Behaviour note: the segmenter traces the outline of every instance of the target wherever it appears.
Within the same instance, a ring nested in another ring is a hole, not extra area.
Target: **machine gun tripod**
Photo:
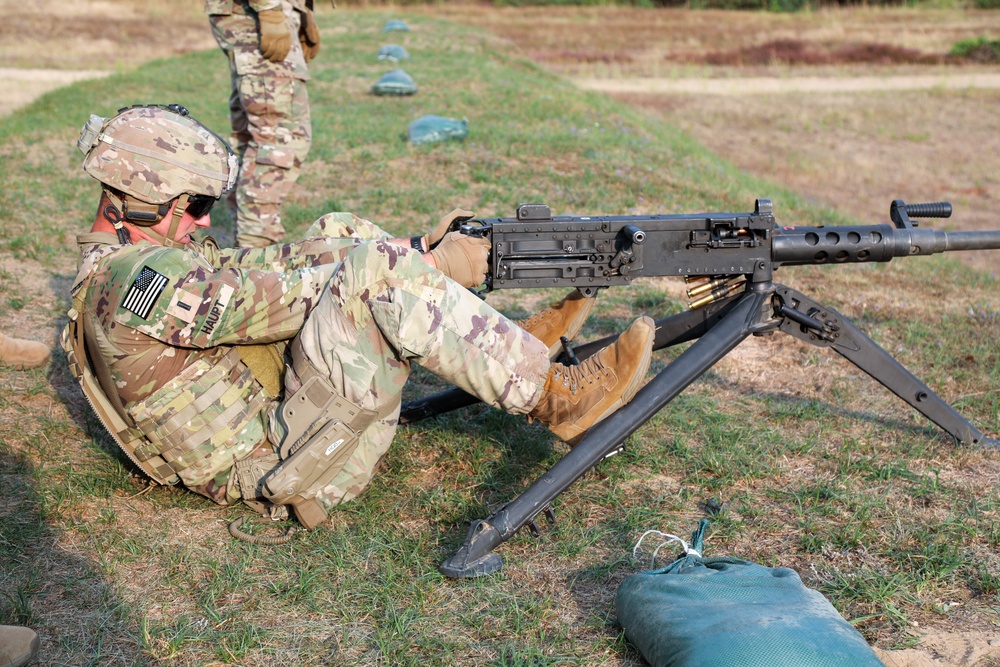
[[[536,534],[538,516],[554,520],[550,503],[563,491],[603,459],[619,450],[627,438],[749,336],[782,332],[843,356],[964,445],[998,447],[1000,442],[985,435],[840,313],[793,289],[772,281],[773,269],[783,264],[888,261],[893,257],[961,249],[1000,248],[1000,231],[946,232],[916,228],[910,217],[948,217],[952,207],[945,203],[909,205],[897,200],[890,207],[894,225],[776,228],[769,200],[757,200],[753,214],[707,214],[674,216],[553,219],[531,208],[526,219],[487,221],[493,239],[492,276],[516,282],[506,287],[536,286],[541,274],[582,277],[619,285],[641,275],[697,275],[692,288],[698,307],[657,321],[654,351],[688,342],[694,342],[648,382],[628,404],[592,428],[580,442],[526,490],[485,519],[474,520],[459,551],[439,567],[449,577],[479,577],[502,568],[502,559],[492,551],[526,525]],[[400,422],[407,423],[475,403],[476,399],[456,388],[403,405]],[[589,259],[600,270],[584,271],[578,262],[567,272],[566,247],[578,248],[590,243]],[[572,352],[582,361],[612,341],[614,336],[576,347]],[[692,264],[740,267],[738,272],[710,274],[688,270]],[[628,271],[607,271],[609,260]],[[605,236],[593,232],[589,223],[597,221]],[[519,242],[523,242],[522,263],[518,263]]]

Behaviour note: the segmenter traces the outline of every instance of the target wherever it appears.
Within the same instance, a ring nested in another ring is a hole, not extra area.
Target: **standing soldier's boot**
[[[18,369],[34,368],[47,362],[51,353],[48,347],[38,342],[12,338],[0,333],[0,365],[5,364]]]
[[[21,667],[28,664],[36,655],[39,647],[39,640],[36,633],[27,627],[0,625],[0,667]]]
[[[561,337],[565,336],[568,340],[573,340],[580,330],[596,303],[596,297],[585,297],[578,289],[573,292],[556,304],[522,321],[516,322],[520,327],[541,341],[548,347],[550,360],[556,358],[562,350]]]
[[[560,438],[574,446],[588,429],[630,401],[639,390],[649,366],[656,325],[650,317],[640,317],[612,344],[606,347],[577,366],[567,366],[556,362],[551,365],[541,398],[528,416],[541,422]]]

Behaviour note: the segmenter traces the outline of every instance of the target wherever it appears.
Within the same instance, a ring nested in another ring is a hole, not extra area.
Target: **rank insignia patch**
[[[176,289],[168,307],[166,313],[175,317],[186,323],[192,323],[196,318],[201,299],[198,295],[181,289]]]
[[[166,285],[167,277],[144,265],[139,274],[127,292],[122,302],[122,307],[140,317],[146,319]]]

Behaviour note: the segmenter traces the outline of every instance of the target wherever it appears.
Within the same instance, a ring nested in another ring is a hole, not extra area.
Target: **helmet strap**
[[[175,237],[180,222],[188,206],[190,198],[188,194],[184,193],[177,197],[174,207],[171,222],[168,233],[168,237],[173,243],[172,247],[184,247],[184,245],[173,241]]]
[[[106,220],[112,224],[114,228],[119,241],[123,245],[130,245],[132,242],[131,236],[128,229],[123,226],[122,219],[121,208],[123,204],[121,199],[116,196],[108,187],[103,188],[106,195],[112,203],[106,204],[102,211],[102,214]]]
[[[116,206],[105,206],[104,215],[114,226],[120,242],[129,245],[132,241],[128,229],[123,224],[123,220],[142,228],[143,233],[166,247],[185,249],[185,245],[173,240],[189,201],[189,195],[184,194],[177,196],[167,236],[162,235],[150,228],[164,218],[170,207],[170,203],[157,205],[142,202],[127,194],[121,197],[110,188],[105,187],[104,191]]]
[[[143,228],[143,233],[164,246],[179,249],[186,249],[186,245],[175,240],[175,235],[178,229],[179,223],[185,212],[188,204],[189,198],[188,194],[183,194],[176,198],[176,204],[173,211],[169,228],[166,236],[162,235],[148,227]]]

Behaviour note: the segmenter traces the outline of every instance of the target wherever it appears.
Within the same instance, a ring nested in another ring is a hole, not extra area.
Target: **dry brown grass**
[[[212,47],[214,43],[202,12],[203,0],[37,0],[30,2],[19,0],[0,0],[0,61],[4,67],[37,68],[64,70],[107,70],[132,69],[149,60]]]
[[[538,7],[485,9],[471,4],[460,3],[437,6],[407,8],[483,27],[515,44],[524,54],[562,74],[574,76],[608,76],[631,77],[700,75],[725,76],[753,74],[758,72],[706,71],[696,66],[723,53],[753,52],[775,43],[798,43],[807,45],[808,53],[841,53],[828,63],[839,66],[828,74],[839,75],[858,70],[843,69],[843,64],[927,64],[941,61],[957,40],[999,33],[1000,13],[984,11],[882,9],[874,8],[836,9],[790,14],[730,12],[720,10],[648,9],[604,7]],[[742,64],[759,68],[790,63],[766,61]],[[740,65],[733,57],[719,65]]]

